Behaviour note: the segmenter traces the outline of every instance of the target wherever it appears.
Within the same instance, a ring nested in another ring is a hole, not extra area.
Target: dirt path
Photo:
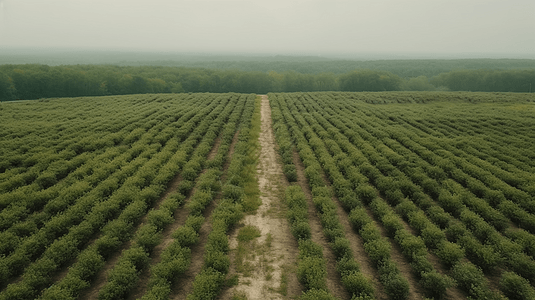
[[[281,204],[284,184],[281,180],[284,177],[276,150],[276,145],[272,128],[271,111],[267,96],[262,96],[261,113],[261,129],[259,140],[261,148],[257,168],[257,176],[259,184],[260,196],[262,203],[254,215],[247,215],[242,222],[243,225],[249,225],[257,227],[262,235],[255,241],[260,245],[269,245],[262,248],[261,253],[256,253],[249,262],[255,267],[249,277],[242,277],[240,273],[239,284],[222,292],[220,299],[231,299],[235,294],[246,295],[247,299],[283,299],[292,298],[301,294],[302,289],[293,274],[289,274],[288,268],[296,265],[296,260],[298,253],[297,244],[291,233]],[[238,229],[231,233],[230,239],[231,251],[235,252],[238,244],[237,239]]]

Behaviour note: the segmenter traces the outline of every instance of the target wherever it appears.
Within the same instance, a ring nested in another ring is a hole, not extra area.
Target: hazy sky
[[[196,52],[306,53],[311,54],[375,52],[460,53],[494,53],[535,54],[535,0],[263,0],[146,0],[0,0],[0,47],[56,47],[129,50],[154,50]]]

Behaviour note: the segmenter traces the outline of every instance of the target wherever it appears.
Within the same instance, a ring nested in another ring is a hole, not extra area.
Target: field
[[[447,92],[394,92],[374,93],[320,92],[316,93],[271,93],[262,97],[250,94],[166,94],[50,99],[0,104],[0,299],[427,299],[535,299],[535,97],[531,94]]]

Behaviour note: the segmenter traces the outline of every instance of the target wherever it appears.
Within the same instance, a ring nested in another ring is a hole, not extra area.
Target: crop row
[[[226,180],[222,187],[221,198],[216,204],[210,219],[211,227],[204,249],[204,263],[201,272],[195,276],[192,290],[187,296],[187,300],[206,299],[214,299],[218,294],[225,281],[225,277],[229,270],[230,260],[228,253],[230,249],[227,233],[243,216],[243,206],[246,193],[244,188],[248,181],[246,170],[256,163],[251,158],[250,151],[255,151],[252,146],[257,142],[251,139],[261,128],[252,120],[259,119],[260,109],[258,98],[253,105],[247,106],[244,112],[245,118],[239,130],[238,141],[235,146],[226,174]]]
[[[145,138],[145,147],[130,148],[138,156],[132,160],[135,164],[122,164],[119,173],[112,173],[93,189],[84,194],[64,211],[54,216],[34,234],[26,238],[20,246],[15,248],[12,254],[2,259],[6,272],[2,272],[5,282],[24,269],[22,276],[16,284],[10,284],[0,295],[12,299],[34,297],[44,286],[49,284],[53,274],[75,258],[97,232],[101,229],[97,240],[91,244],[89,254],[84,256],[90,264],[81,267],[90,267],[85,275],[79,273],[67,278],[77,278],[82,280],[75,289],[80,289],[84,280],[98,269],[99,264],[91,265],[98,258],[108,257],[123,242],[129,239],[129,234],[141,218],[157,199],[167,184],[183,166],[188,166],[187,162],[197,143],[201,142],[201,138],[207,131],[213,142],[218,133],[209,128],[212,122],[228,104],[229,100],[238,96],[212,96],[212,101],[208,107],[204,107],[194,118],[200,123],[194,126],[186,122],[180,128],[166,132],[161,143],[149,137]],[[197,163],[183,170],[185,178],[199,167]],[[212,146],[207,145],[197,147],[198,151],[207,153]],[[154,137],[166,129],[161,128],[147,133]],[[149,212],[151,220],[158,222],[161,216]],[[146,237],[152,238],[151,233],[147,232]],[[192,131],[184,140],[188,130]],[[220,120],[220,126],[227,120]],[[32,258],[38,259],[31,263]],[[23,267],[29,264],[28,269]]]
[[[395,156],[384,144],[364,139],[358,135],[389,140],[389,135],[394,136],[392,128],[385,124],[373,124],[382,119],[374,115],[375,119],[366,115],[382,114],[367,107],[360,107],[353,102],[347,101],[318,100],[322,95],[314,94],[303,97],[298,96],[293,99],[284,99],[284,103],[289,106],[296,102],[299,109],[294,114],[304,115],[308,123],[302,123],[300,127],[310,126],[317,132],[321,139],[313,142],[319,147],[323,141],[337,162],[344,175],[355,183],[352,187],[358,191],[358,185],[367,179],[380,191],[382,196],[398,211],[403,208],[402,203],[407,207],[407,200],[414,200],[418,205],[411,204],[413,208],[423,208],[422,212],[411,211],[413,221],[408,223],[414,228],[418,228],[417,233],[422,235],[428,247],[430,246],[443,257],[447,256],[447,249],[455,250],[458,246],[444,239],[445,233],[451,233],[451,231],[442,231],[432,222],[422,223],[428,225],[418,227],[415,215],[426,220],[426,215],[423,211],[434,217],[433,221],[440,221],[436,224],[447,225],[452,220],[450,215],[446,213],[422,194],[420,185],[422,180],[410,184],[410,180],[418,176],[404,176],[394,169],[418,171],[417,168],[410,169],[414,164],[414,158]],[[497,247],[507,247],[501,250],[517,249],[513,254],[508,256],[508,265],[520,274],[530,279],[530,258],[519,256],[518,248],[500,235],[493,235],[499,239],[491,246],[481,244],[473,237],[471,232],[464,229],[462,246],[459,250],[468,250],[467,253],[482,266],[486,263],[485,258],[489,258],[487,253],[496,256]],[[385,228],[400,228],[400,222],[387,211],[385,205],[378,205],[376,200],[374,204],[376,217],[382,217]],[[472,231],[476,228],[472,225],[484,226],[484,221],[479,218],[467,209],[458,228],[467,228]],[[458,279],[459,285],[469,290],[471,285],[466,283],[466,279],[461,278],[461,273],[454,268],[451,274]],[[323,167],[333,180],[337,180],[330,174],[331,170],[336,171],[336,163],[325,160]],[[360,114],[359,119],[355,119],[347,110],[358,115],[358,108],[365,112]],[[343,110],[333,111],[334,104],[341,105],[346,104]],[[346,153],[341,153],[336,147],[337,142]],[[409,221],[409,213],[401,214],[405,220]],[[504,273],[503,278],[511,278],[511,273]],[[317,121],[323,126],[328,126],[323,129],[313,122]],[[362,153],[353,146],[358,145],[363,151]],[[382,156],[393,158],[391,161],[385,160]],[[385,216],[389,216],[387,219],[390,223],[384,224]],[[440,239],[441,235],[443,243],[436,239],[437,234]],[[503,287],[504,293],[508,293],[507,288]],[[330,138],[334,136],[335,144]],[[466,225],[462,222],[473,222]],[[462,252],[454,251],[458,253],[463,256]],[[357,167],[351,169],[352,164]],[[405,201],[402,197],[408,197]],[[473,296],[479,296],[474,292]],[[364,127],[368,131],[363,131]],[[421,169],[416,174],[421,173]],[[465,265],[459,265],[467,268]],[[321,103],[320,107],[317,103]],[[422,246],[418,246],[423,250]]]

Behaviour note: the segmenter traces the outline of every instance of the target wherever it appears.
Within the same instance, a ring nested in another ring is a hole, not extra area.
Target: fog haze
[[[531,0],[435,0],[414,0],[410,1],[386,0],[275,0],[268,1],[248,0],[154,0],[150,1],[128,0],[0,0],[0,48],[60,48],[223,53],[336,54],[373,53],[440,53],[461,54],[478,53],[490,56],[501,54],[532,57],[535,52],[535,1]]]

